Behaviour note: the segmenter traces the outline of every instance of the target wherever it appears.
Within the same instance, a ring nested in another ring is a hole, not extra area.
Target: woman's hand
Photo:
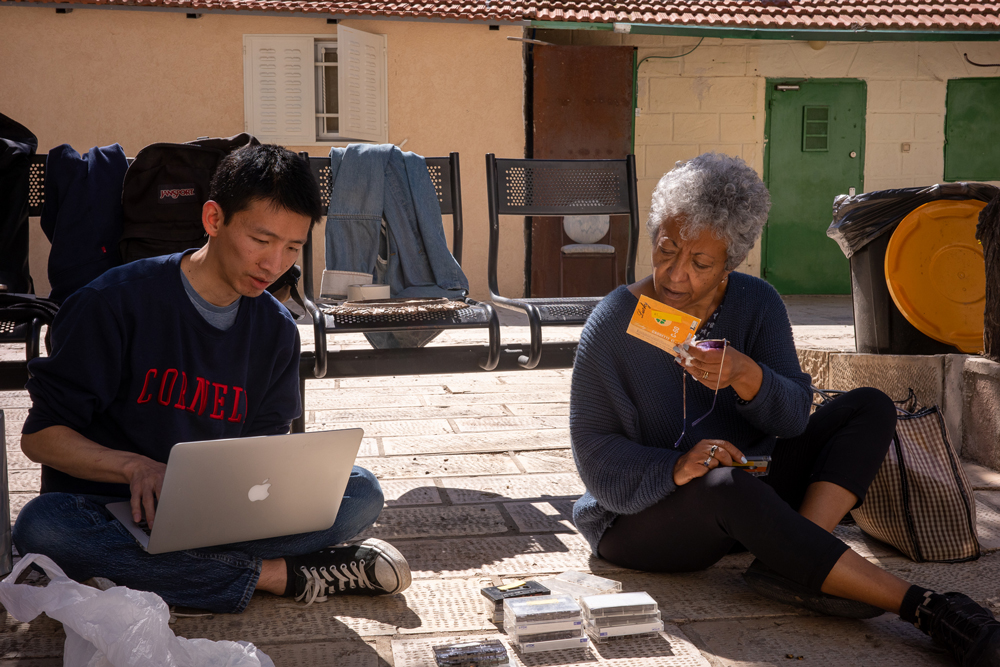
[[[674,483],[678,486],[684,485],[694,479],[705,475],[712,469],[721,466],[731,466],[735,460],[746,462],[743,453],[728,441],[713,439],[706,439],[700,441],[690,450],[681,456],[675,465],[673,472]]]
[[[693,343],[686,349],[691,358],[686,362],[679,356],[678,361],[693,378],[711,390],[732,386],[742,400],[749,401],[756,396],[763,380],[763,374],[761,368],[754,360],[730,346],[725,349],[701,347]]]

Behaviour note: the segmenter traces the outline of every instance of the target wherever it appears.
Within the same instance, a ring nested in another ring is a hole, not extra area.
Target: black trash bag
[[[984,319],[984,347],[983,356],[993,361],[1000,362],[1000,193],[980,213],[976,236],[983,248],[986,276],[986,285]]]
[[[997,187],[985,184],[960,182],[929,186],[886,190],[863,193],[855,196],[840,195],[833,202],[833,220],[827,231],[827,235],[838,243],[847,258],[851,258],[857,252],[871,242],[893,229],[907,215],[921,205],[937,200],[967,200],[971,199],[990,202],[1000,191]]]

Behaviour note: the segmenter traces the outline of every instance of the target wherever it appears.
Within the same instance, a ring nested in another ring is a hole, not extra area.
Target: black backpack
[[[125,174],[122,197],[124,217],[123,232],[119,246],[123,262],[174,253],[204,245],[207,240],[201,218],[203,205],[208,200],[210,183],[218,164],[232,151],[247,145],[259,145],[260,141],[246,132],[227,138],[203,138],[183,144],[163,143],[152,144],[140,150]]]

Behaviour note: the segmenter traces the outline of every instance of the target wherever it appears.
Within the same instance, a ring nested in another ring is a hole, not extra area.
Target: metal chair
[[[531,334],[529,354],[518,357],[518,364],[527,369],[535,368],[539,363],[542,353],[542,326],[582,325],[603,297],[535,298],[510,298],[499,294],[497,273],[500,224],[500,215],[533,216],[606,215],[629,214],[629,233],[626,260],[626,283],[634,282],[639,226],[634,154],[619,160],[559,160],[499,159],[488,153],[486,159],[490,227],[488,277],[491,299],[497,306],[526,312]]]
[[[40,333],[42,326],[51,324],[57,305],[53,302],[30,295],[16,295],[0,291],[0,343],[25,344],[25,361],[0,362],[0,390],[14,390],[23,389],[28,377],[27,362],[39,355],[41,342]],[[40,216],[44,199],[44,181],[46,154],[37,154],[32,156],[29,165],[29,216]]]
[[[300,368],[303,396],[305,377],[324,378],[333,365],[336,377],[392,374],[397,375],[451,372],[483,369],[488,371],[497,368],[501,352],[499,319],[492,305],[466,298],[462,300],[468,307],[458,310],[397,315],[338,315],[325,313],[318,307],[324,302],[315,296],[313,274],[311,231],[302,252],[304,304],[313,322],[315,341],[315,355],[303,353]],[[482,346],[460,346],[328,352],[326,337],[328,333],[363,333],[397,331],[466,329],[484,328],[489,330],[489,344],[484,357]],[[459,154],[453,151],[450,156],[425,158],[438,198],[442,214],[452,216],[453,234],[453,255],[461,264],[462,250],[462,211]],[[317,178],[324,206],[328,206],[333,184],[329,179],[330,163],[329,158],[309,156],[303,152]],[[303,423],[293,425],[293,429],[304,427]]]

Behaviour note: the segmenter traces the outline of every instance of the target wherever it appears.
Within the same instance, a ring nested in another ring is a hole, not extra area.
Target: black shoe
[[[917,621],[914,625],[929,635],[937,643],[948,649],[958,660],[961,667],[989,667],[1000,666],[1000,624],[989,611],[964,594],[954,592],[935,594],[928,591],[925,595],[924,600],[916,609]]]
[[[411,576],[408,564],[400,552],[384,541],[372,538],[355,545],[328,548],[312,554],[288,558],[295,577],[295,599],[306,601],[308,605],[316,601],[324,601],[331,595],[377,595],[398,593],[406,589],[411,583]]]
[[[794,606],[811,610],[826,615],[859,619],[873,618],[883,614],[884,610],[869,604],[810,590],[766,567],[759,559],[755,559],[743,576],[748,585],[760,595]]]

